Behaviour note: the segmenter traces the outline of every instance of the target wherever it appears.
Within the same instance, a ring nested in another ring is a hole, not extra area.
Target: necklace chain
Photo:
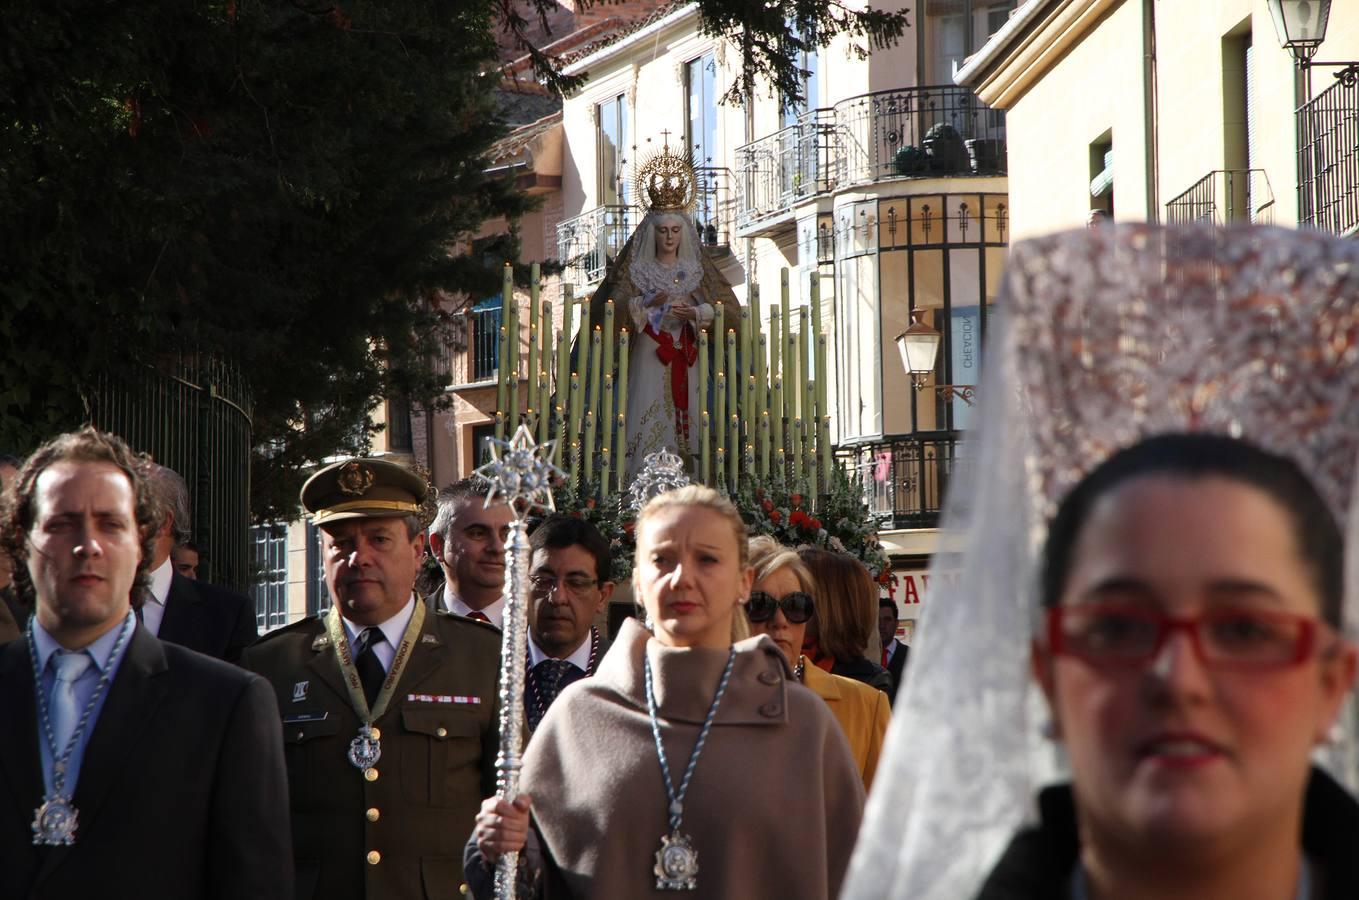
[[[26,635],[34,674],[35,690],[42,727],[53,756],[53,791],[58,795],[64,796],[65,779],[68,761],[83,732],[94,709],[104,694],[111,679],[112,666],[128,637],[135,628],[135,617],[130,610],[101,674],[99,681],[87,704],[77,725],[71,734],[64,749],[57,747],[50,717],[48,697],[41,687],[41,674],[34,635],[35,619],[31,617]]]
[[[674,790],[668,761],[661,737],[657,703],[655,697],[652,670],[648,653],[644,650],[644,666],[646,694],[651,727],[669,803],[669,821],[672,831],[679,831],[683,812],[683,801],[722,698],[727,688],[734,665],[736,650],[732,647],[712,702],[704,721],[681,781],[678,793]]]

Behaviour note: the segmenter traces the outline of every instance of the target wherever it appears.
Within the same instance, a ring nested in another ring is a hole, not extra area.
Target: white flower
[[[830,536],[828,542],[829,546],[834,550],[838,552],[846,552],[846,549],[842,541],[837,536]]]

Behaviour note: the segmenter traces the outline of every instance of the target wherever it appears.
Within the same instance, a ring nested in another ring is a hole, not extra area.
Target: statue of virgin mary
[[[591,327],[603,325],[605,302],[610,299],[627,312],[615,316],[615,327],[629,327],[631,337],[626,418],[628,473],[639,469],[646,455],[666,448],[688,459],[699,451],[697,359],[699,331],[708,330],[711,350],[719,353],[727,328],[739,328],[739,305],[732,289],[703,250],[692,217],[698,186],[691,161],[666,147],[638,167],[637,185],[648,201],[648,212],[618,255],[590,303]],[[715,321],[719,302],[722,306],[724,322]]]

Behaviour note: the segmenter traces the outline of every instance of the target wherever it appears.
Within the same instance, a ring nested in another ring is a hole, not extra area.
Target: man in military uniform
[[[272,632],[246,651],[241,664],[270,679],[281,710],[290,787],[298,899],[395,898],[455,895],[461,876],[461,853],[482,799],[494,792],[498,717],[499,630],[479,622],[430,608],[412,592],[425,546],[419,510],[427,488],[422,479],[403,467],[382,460],[357,459],[331,464],[318,472],[302,487],[302,504],[321,530],[325,581],[335,606],[325,614]]]

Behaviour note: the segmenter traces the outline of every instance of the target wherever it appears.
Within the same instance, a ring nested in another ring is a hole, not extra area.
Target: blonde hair
[[[771,576],[779,570],[788,569],[797,579],[800,589],[809,594],[815,594],[811,574],[796,551],[780,544],[768,535],[758,535],[748,539],[749,563],[754,569],[754,582],[757,583]]]
[[[812,577],[817,640],[821,650],[838,661],[848,663],[863,657],[875,627],[878,594],[871,575],[861,561],[847,554],[807,546],[798,552]]]
[[[730,526],[737,545],[739,566],[743,570],[749,566],[749,552],[746,526],[737,509],[728,499],[710,487],[699,485],[690,485],[657,495],[647,502],[639,512],[634,533],[640,537],[645,522],[664,510],[676,507],[694,507],[708,509],[722,516]],[[750,636],[749,624],[745,615],[733,613],[731,635],[733,642],[745,639]],[[633,579],[637,602],[641,604],[641,591],[637,589],[638,568],[635,563]]]

